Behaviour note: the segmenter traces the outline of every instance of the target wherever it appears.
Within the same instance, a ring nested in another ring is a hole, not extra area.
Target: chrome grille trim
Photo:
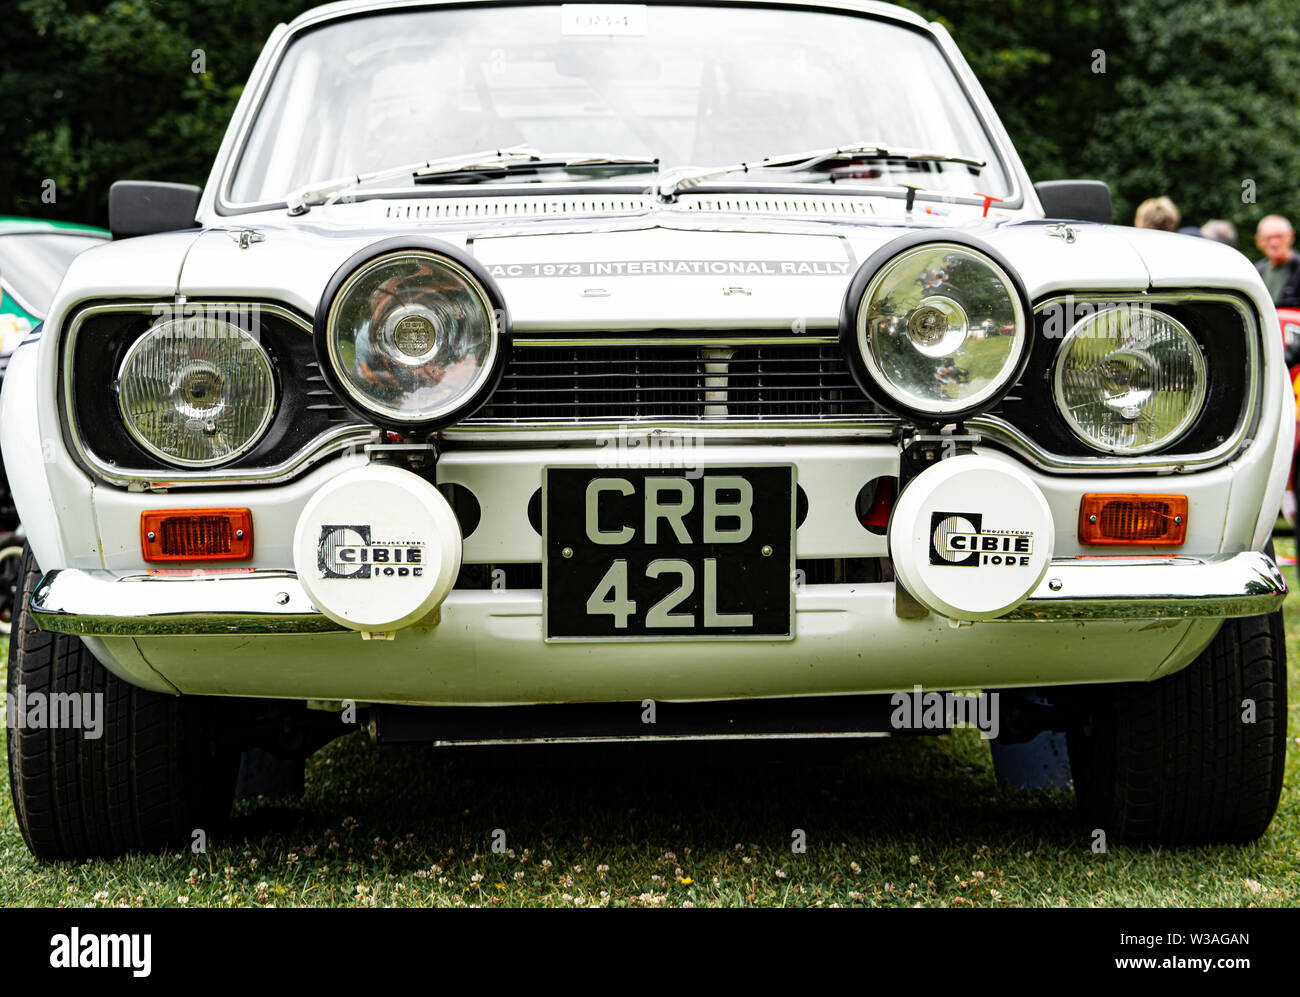
[[[887,416],[873,416],[858,420],[771,420],[760,423],[742,420],[704,420],[689,422],[656,419],[637,422],[474,423],[468,422],[442,430],[441,436],[448,442],[486,448],[501,447],[572,445],[582,447],[601,446],[620,434],[635,432],[658,438],[675,438],[722,443],[749,442],[759,443],[788,442],[819,443],[861,441],[886,441],[895,436],[899,420]]]
[[[851,417],[829,415],[771,416],[756,419],[746,412],[730,412],[724,417],[609,419],[492,420],[484,417],[487,406],[476,416],[438,434],[449,445],[497,448],[557,445],[597,445],[629,427],[658,436],[677,436],[717,442],[788,442],[808,444],[853,441],[884,443],[896,437],[899,419],[870,411]],[[1193,473],[1225,463],[1251,443],[1249,436],[1261,409],[1262,330],[1260,321],[1248,303],[1229,291],[1206,291],[1134,293],[1078,292],[1074,301],[1166,301],[1215,300],[1231,304],[1243,318],[1252,381],[1247,408],[1235,434],[1212,451],[1196,454],[1167,454],[1144,457],[1067,457],[1043,449],[1016,427],[996,416],[982,415],[965,421],[966,429],[981,436],[986,444],[1010,451],[1043,472],[1082,475],[1169,474]],[[151,312],[155,304],[175,306],[175,298],[83,306],[71,316],[61,348],[60,407],[66,437],[77,460],[98,480],[124,488],[149,490],[273,485],[294,479],[313,465],[346,452],[356,452],[374,436],[374,427],[343,423],[309,442],[294,458],[274,467],[196,471],[131,469],[115,465],[87,451],[78,434],[67,391],[71,382],[70,357],[77,332],[87,317],[103,312]],[[622,335],[614,339],[530,334],[515,339],[516,355],[535,347],[695,347],[699,349],[790,346],[838,349],[838,338],[821,329],[806,335],[755,332]],[[259,307],[295,323],[310,336],[310,322],[286,307],[259,301]],[[190,302],[201,308],[222,309],[249,302]],[[1035,303],[1035,314],[1066,296],[1055,295]],[[319,406],[333,409],[339,402],[320,396]],[[305,375],[316,389],[319,370]]]
[[[847,418],[832,415],[751,420],[742,413],[729,412],[726,418],[645,418],[641,419],[495,420],[475,418],[443,431],[449,442],[494,446],[565,444],[596,444],[630,428],[665,436],[687,436],[720,442],[738,440],[824,442],[852,440],[883,441],[895,437],[900,421],[886,414],[868,414]],[[1041,447],[1017,427],[997,415],[979,415],[965,421],[965,429],[982,437],[986,444],[1010,451],[1043,472],[1081,475],[1192,474],[1227,462],[1248,446],[1261,406],[1262,328],[1254,309],[1235,292],[1208,290],[1164,290],[1146,293],[1090,291],[1073,294],[1074,302],[1142,301],[1154,304],[1205,301],[1225,303],[1237,311],[1243,323],[1249,377],[1246,405],[1234,433],[1212,450],[1199,453],[1168,453],[1137,457],[1095,456],[1077,457],[1058,454]],[[736,337],[687,335],[680,338],[649,335],[640,338],[596,339],[538,337],[516,340],[516,346],[606,344],[623,345],[676,344],[705,347],[744,344],[836,344],[837,338],[822,334],[805,336],[740,334]],[[1035,302],[1036,316],[1068,296],[1057,294]]]

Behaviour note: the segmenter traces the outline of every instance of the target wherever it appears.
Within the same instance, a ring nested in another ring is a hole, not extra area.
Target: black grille
[[[349,420],[349,412],[329,387],[320,371],[319,363],[313,360],[306,365],[306,373],[304,377],[306,393],[308,397],[307,410],[320,413],[331,422],[343,422]]]
[[[856,416],[869,413],[872,405],[855,383],[837,344],[818,344],[814,346],[773,346],[740,348],[728,364],[728,413],[731,418]]]
[[[669,345],[610,346],[597,344],[576,346],[524,346],[516,348],[498,390],[471,421],[622,421],[642,419],[737,420],[850,417],[870,414],[873,406],[855,384],[837,343],[728,346],[724,343],[705,347]]]

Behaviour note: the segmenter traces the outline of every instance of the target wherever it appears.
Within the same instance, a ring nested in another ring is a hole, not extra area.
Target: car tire
[[[39,693],[49,705],[55,693],[99,696],[100,736],[87,738],[83,729],[47,725],[28,728],[25,716],[9,716],[7,735],[9,777],[17,823],[25,842],[36,857],[47,860],[80,859],[191,844],[196,830],[208,835],[230,814],[239,754],[218,744],[218,702],[167,695],[135,687],[105,669],[78,637],[37,630],[28,608],[30,594],[41,576],[29,547],[24,552],[19,597],[8,657],[8,689],[11,713],[20,700],[30,704]]]
[[[1263,834],[1277,809],[1284,774],[1286,735],[1286,655],[1282,611],[1271,614],[1225,621],[1213,641],[1188,667],[1154,682],[1106,687],[1091,701],[1089,723],[1069,731],[1069,752],[1079,811],[1089,828],[1103,830],[1108,839],[1157,844],[1185,844],[1250,841]]]
[[[0,533],[0,634],[7,634],[11,632],[13,614],[17,596],[17,587],[21,580],[21,566],[24,549],[24,540],[20,534],[12,532]]]

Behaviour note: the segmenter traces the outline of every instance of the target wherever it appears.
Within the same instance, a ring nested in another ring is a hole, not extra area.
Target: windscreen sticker
[[[544,277],[651,276],[680,275],[721,276],[849,276],[852,272],[852,263],[845,261],[776,260],[665,260],[643,259],[532,263],[505,263],[487,264],[487,270],[493,278],[506,279]]]
[[[562,4],[561,9],[561,34],[566,35],[629,35],[640,36],[647,34],[647,9],[645,5],[619,4]]]

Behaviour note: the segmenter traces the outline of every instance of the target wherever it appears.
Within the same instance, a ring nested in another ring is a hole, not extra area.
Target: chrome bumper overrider
[[[72,569],[47,572],[31,595],[30,608],[39,629],[88,636],[163,636],[241,634],[297,634],[339,631],[345,629],[319,612],[307,597],[294,572],[262,570],[233,573],[187,574],[111,573],[105,571]]]
[[[31,612],[41,630],[87,636],[188,636],[234,634],[310,634],[345,630],[314,608],[293,572],[264,570],[209,574],[115,573],[70,569],[47,572],[31,596]],[[1287,583],[1275,563],[1263,552],[1206,556],[1054,558],[1042,583],[1027,601],[1002,619],[1013,621],[1117,620],[1225,618],[1263,614],[1279,608],[1287,592]],[[446,605],[454,606],[458,594],[454,590]],[[537,592],[537,612],[541,614],[541,592]]]

